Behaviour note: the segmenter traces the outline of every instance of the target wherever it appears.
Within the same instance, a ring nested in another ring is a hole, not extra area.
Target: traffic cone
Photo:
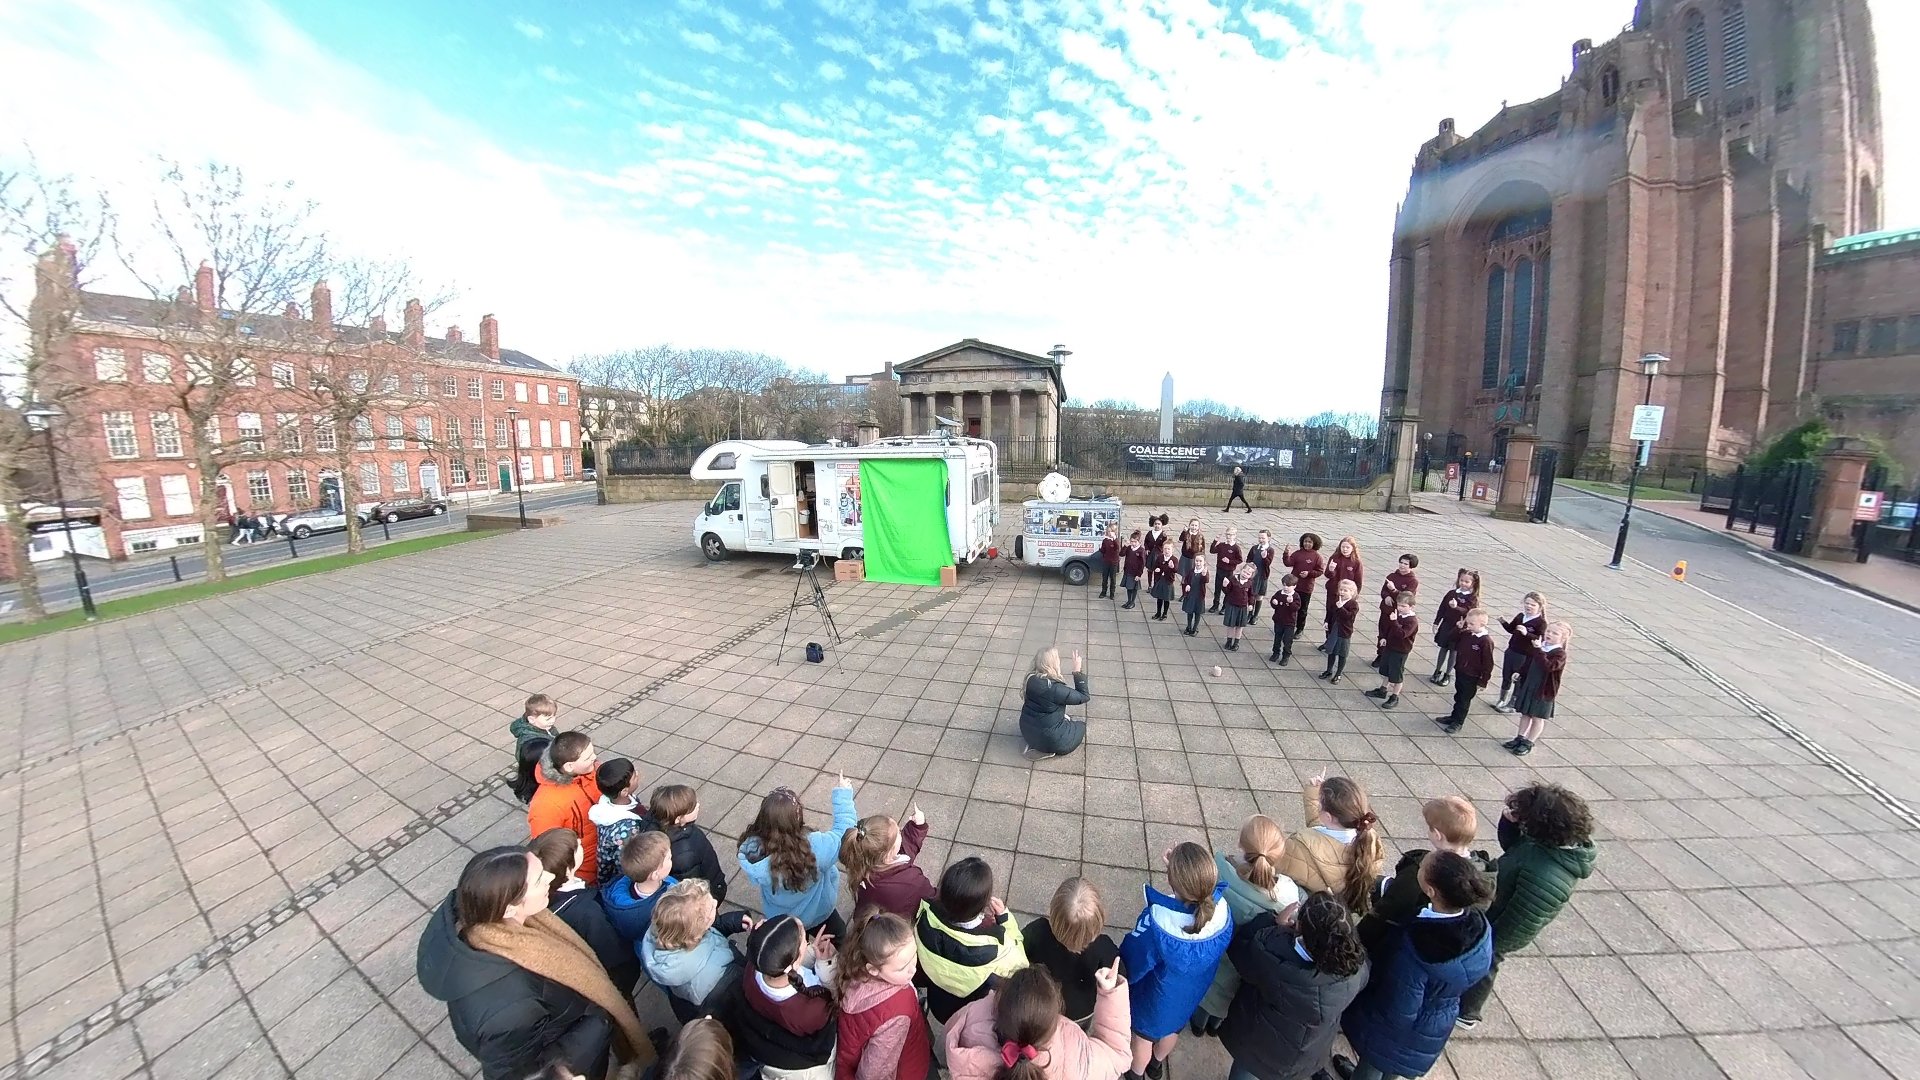
[[[1681,560],[1676,562],[1671,574],[1672,579],[1678,582],[1684,583],[1686,579],[1687,565],[1686,560]]]

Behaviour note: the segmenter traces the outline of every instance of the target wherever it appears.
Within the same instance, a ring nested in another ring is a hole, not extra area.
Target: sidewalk
[[[1701,510],[1696,503],[1670,500],[1636,500],[1635,508],[1740,540],[1771,560],[1905,609],[1920,613],[1920,566],[1887,556],[1877,556],[1864,563],[1817,560],[1772,551],[1772,535],[1725,528],[1726,513]],[[1612,496],[1582,489],[1584,494],[1616,503],[1625,501]]]

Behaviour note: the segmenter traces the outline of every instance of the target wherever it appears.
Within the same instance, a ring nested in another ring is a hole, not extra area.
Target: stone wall
[[[1158,483],[1135,477],[1108,478],[1075,476],[1075,493],[1083,495],[1110,494],[1118,496],[1125,505],[1151,508],[1207,506],[1225,502],[1231,483],[1224,475],[1219,483]],[[1266,509],[1306,509],[1354,511],[1386,511],[1390,478],[1383,475],[1364,491],[1274,486],[1249,483],[1246,498],[1255,507]],[[681,476],[609,476],[605,478],[609,503],[639,503],[688,499],[709,500],[718,489],[720,481],[697,481]],[[1034,496],[1032,482],[1002,476],[1002,498],[1014,504]]]
[[[685,475],[651,476],[628,476],[608,475],[603,478],[608,503],[620,504],[641,503],[687,499],[710,500],[719,489],[722,482],[715,480],[695,480]]]

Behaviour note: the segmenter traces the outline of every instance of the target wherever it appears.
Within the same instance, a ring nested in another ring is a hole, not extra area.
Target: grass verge
[[[340,554],[282,562],[231,576],[224,581],[191,583],[97,602],[100,621],[122,618],[255,587],[449,546],[498,534],[498,530],[477,532],[450,532],[389,542],[354,555]],[[84,625],[84,613],[76,608],[33,623],[19,622],[0,625],[0,645]]]
[[[1700,494],[1684,490],[1664,488],[1642,482],[1636,488],[1635,499],[1684,501],[1691,500],[1697,502],[1700,498]],[[1623,498],[1627,495],[1627,485],[1578,479],[1564,479],[1559,482],[1578,489]]]

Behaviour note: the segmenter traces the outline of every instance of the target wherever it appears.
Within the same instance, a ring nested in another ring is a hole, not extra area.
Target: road
[[[92,559],[85,560],[90,587],[96,601],[173,584],[174,578],[169,560],[164,558],[112,564]],[[271,541],[238,546],[223,544],[223,561],[229,572],[289,561],[291,554],[284,536]],[[68,561],[38,563],[44,599],[51,611],[79,606]],[[464,530],[468,509],[456,500],[447,515],[407,520],[387,526],[395,540],[432,533]],[[561,492],[530,495],[526,500],[527,511],[533,512],[592,503],[596,497],[593,485],[577,485]],[[316,535],[296,543],[300,559],[345,552],[347,533],[343,531]],[[198,580],[204,571],[204,557],[192,548],[182,548],[177,557],[182,577],[189,582]],[[474,505],[473,512],[512,515],[518,510],[514,499]],[[378,546],[387,539],[377,524],[365,528],[369,548]],[[0,607],[17,600],[17,592],[10,587],[0,590]]]
[[[1680,560],[1688,562],[1687,583],[1815,640],[1904,682],[1917,683],[1912,643],[1920,637],[1920,616],[1773,562],[1742,541],[1653,513],[1635,510],[1626,555],[1655,567],[1668,568]],[[1553,523],[1588,535],[1604,546],[1595,548],[1595,558],[1602,562],[1609,560],[1623,508],[1620,504],[1561,484],[1556,486],[1550,514]]]

